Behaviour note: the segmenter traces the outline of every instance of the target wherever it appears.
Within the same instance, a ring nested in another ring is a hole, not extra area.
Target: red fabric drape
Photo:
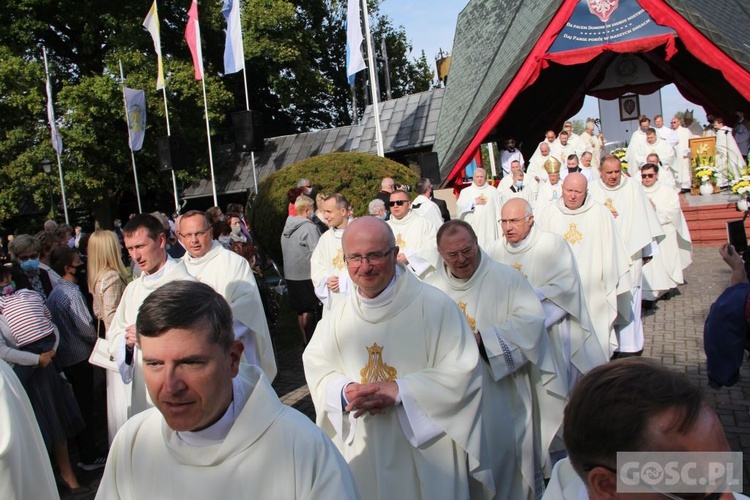
[[[535,81],[543,69],[548,67],[550,61],[565,65],[581,64],[590,61],[605,51],[611,51],[621,53],[646,52],[666,43],[666,60],[671,59],[677,51],[674,35],[669,34],[613,44],[606,44],[592,48],[553,54],[547,52],[571,16],[579,0],[566,0],[562,5],[529,54],[511,82],[490,112],[454,166],[445,182],[451,182],[469,161],[484,139],[489,135],[505,114],[511,104],[518,94]],[[730,84],[746,99],[750,100],[750,74],[718,48],[686,20],[661,0],[637,0],[657,24],[674,29],[689,52],[700,61],[710,67],[719,70]]]

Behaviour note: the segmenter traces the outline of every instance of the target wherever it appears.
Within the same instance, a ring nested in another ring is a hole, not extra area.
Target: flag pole
[[[171,175],[173,187],[174,200],[175,204],[175,213],[179,213],[180,209],[177,186],[176,175],[174,169],[171,169]],[[165,113],[167,136],[171,136],[171,132],[167,102],[166,89],[166,84],[162,88],[163,98]]]
[[[143,213],[141,201],[137,171],[135,159],[133,151],[130,118],[128,112],[124,86],[124,73],[121,59],[118,59],[123,97],[124,108],[127,126],[128,128],[128,146],[130,150],[131,161],[134,175],[134,179],[139,213]]]
[[[375,124],[377,152],[378,156],[384,157],[384,148],[381,128],[380,123],[379,102],[377,88],[377,79],[375,66],[373,45],[369,22],[369,17],[367,5],[367,0],[362,0],[362,8],[364,20],[365,30],[368,52],[368,62],[370,77],[370,86]]]
[[[46,84],[48,92],[48,111],[52,135],[53,147],[56,152],[57,163],[58,167],[60,185],[64,211],[65,223],[69,225],[69,219],[63,174],[61,162],[61,144],[55,141],[59,140],[53,135],[59,134],[54,127],[54,109],[52,101],[51,86],[49,75],[46,49],[43,45],[43,55],[46,78]],[[56,143],[60,145],[59,147],[54,147]]]

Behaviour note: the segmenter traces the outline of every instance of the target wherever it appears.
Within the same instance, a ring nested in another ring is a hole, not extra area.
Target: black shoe
[[[81,469],[87,471],[92,471],[106,466],[106,457],[98,457],[91,460],[83,460],[77,463],[77,466]]]

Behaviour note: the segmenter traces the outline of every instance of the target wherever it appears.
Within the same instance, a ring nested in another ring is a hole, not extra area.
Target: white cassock
[[[123,411],[128,417],[117,419],[121,422],[153,406],[152,402],[147,392],[143,375],[142,359],[140,349],[135,347],[131,365],[125,363],[125,333],[128,326],[135,325],[138,312],[144,300],[155,290],[167,283],[177,280],[195,280],[188,272],[183,260],[175,260],[168,256],[165,265],[155,273],[151,274],[144,273],[127,285],[124,291],[108,333],[110,354],[114,356],[120,371],[123,382],[131,386],[125,388],[130,397],[125,398],[130,404],[128,408],[108,408],[108,411],[116,411],[121,418]]]
[[[18,499],[55,499],[59,496],[49,456],[35,415],[26,391],[13,370],[4,360],[0,359],[0,498],[9,500]]]
[[[667,142],[670,146],[674,147],[677,143],[678,139],[673,129],[664,125],[658,128],[654,127],[658,134],[659,138]]]
[[[567,390],[558,374],[551,345],[544,326],[544,312],[539,300],[528,282],[516,271],[491,259],[485,252],[481,250],[479,266],[470,279],[457,279],[443,263],[427,282],[445,292],[461,309],[473,331],[480,334],[487,359],[482,365],[484,369],[483,386],[483,405],[484,427],[492,454],[492,465],[497,499],[533,499],[543,488],[541,467],[552,439],[561,423]]]
[[[564,165],[566,164],[568,156],[575,153],[578,157],[577,143],[571,141],[570,137],[567,142],[564,146],[560,143],[559,138],[555,140],[555,146],[553,150],[551,150],[551,155],[560,160],[561,164]]]
[[[197,280],[210,286],[228,302],[231,308],[234,322],[233,326],[236,339],[241,340],[244,346],[244,355],[249,363],[261,367],[269,381],[273,381],[277,372],[277,368],[270,334],[263,306],[252,269],[246,259],[222,246],[217,241],[213,241],[210,250],[201,258],[191,258],[188,253],[183,259],[189,273]]]
[[[396,244],[399,248],[399,253],[404,253],[408,261],[407,267],[418,277],[422,278],[435,270],[439,257],[436,244],[437,227],[425,218],[418,215],[411,209],[404,218],[398,220],[392,213],[387,223],[394,233]]]
[[[719,185],[727,185],[730,179],[738,179],[741,175],[741,171],[747,168],[747,162],[740,151],[730,127],[724,126],[716,132],[716,167],[718,171]]]
[[[567,457],[556,463],[553,469],[551,477],[544,494],[541,500],[589,500],[588,492],[585,484],[575,471]]]
[[[195,432],[175,432],[169,427],[158,409],[153,408],[129,420],[117,435],[109,453],[107,462],[96,499],[197,498],[243,498],[252,497],[274,499],[360,499],[346,463],[327,437],[299,412],[282,404],[259,367],[242,365],[239,375],[233,379],[233,401],[222,418],[206,430]]]
[[[555,202],[562,197],[562,181],[558,181],[557,185],[551,185],[548,180],[540,183],[539,189],[537,194],[536,205],[534,212],[538,214],[541,213],[546,206]]]
[[[503,170],[503,176],[505,177],[511,175],[511,169],[510,165],[512,161],[519,161],[522,170],[525,164],[523,156],[520,151],[521,150],[516,149],[512,152],[502,148],[500,157],[502,170]]]
[[[588,132],[588,130],[584,130],[580,137],[580,141],[583,147],[584,152],[588,152],[592,154],[591,165],[596,169],[598,169],[601,156],[601,151],[603,147],[603,139],[598,135],[593,135]]]
[[[676,190],[677,184],[675,176],[679,174],[675,167],[675,159],[674,148],[665,141],[657,137],[654,145],[647,142],[639,143],[636,147],[633,155],[634,163],[628,163],[628,173],[639,183],[643,183],[640,174],[640,170],[643,165],[647,163],[647,158],[649,154],[654,154],[658,155],[661,165],[659,169],[659,183]]]
[[[310,263],[311,267],[311,278],[317,296],[324,305],[323,314],[327,314],[337,303],[344,300],[345,296],[351,292],[352,285],[344,259],[342,243],[342,237],[345,229],[331,228],[322,234],[312,254]],[[330,291],[326,285],[326,281],[333,276],[337,276],[339,280],[339,290],[335,292]]]
[[[303,355],[305,374],[316,411],[316,422],[331,438],[349,464],[363,498],[387,500],[402,499],[469,499],[470,477],[474,487],[481,488],[474,478],[494,492],[481,418],[482,376],[478,349],[470,328],[459,308],[442,292],[424,283],[398,263],[395,280],[374,299],[363,298],[356,290],[319,322],[312,338]],[[356,420],[351,413],[343,413],[342,391],[350,382],[369,383],[382,382],[397,382],[401,402],[377,415],[366,413]]]
[[[480,245],[488,244],[497,239],[500,234],[499,220],[501,213],[501,203],[500,194],[497,189],[487,182],[480,188],[473,183],[460,192],[457,202],[457,212],[460,219],[465,221],[471,225],[478,238]],[[482,205],[475,202],[476,198],[482,198],[486,203]]]
[[[589,195],[581,207],[575,210],[567,209],[562,199],[546,207],[535,219],[539,229],[561,235],[569,244],[575,257],[580,276],[587,308],[591,318],[595,333],[605,355],[610,357],[618,346],[614,325],[617,320],[626,321],[630,319],[632,296],[632,283],[629,270],[630,260],[611,213]]]
[[[633,132],[629,141],[624,159],[627,162],[629,169],[631,165],[636,165],[637,163],[634,154],[639,144],[646,142],[646,133],[639,128]]]
[[[412,211],[425,218],[433,224],[437,229],[444,223],[439,207],[434,202],[424,195],[418,195],[413,201],[411,205]]]
[[[536,204],[536,193],[532,186],[536,183],[532,181],[531,185],[526,183],[520,189],[514,185],[511,185],[508,189],[501,193],[501,206],[511,199],[520,198],[526,200],[533,208]]]
[[[651,257],[657,250],[657,243],[664,238],[664,233],[654,211],[641,185],[622,174],[619,183],[613,187],[608,187],[601,179],[589,185],[589,195],[596,201],[608,208],[613,213],[618,212],[614,219],[630,259],[630,272],[633,286],[631,322],[619,324],[616,329],[618,337],[619,352],[636,352],[643,349],[644,339],[641,317],[642,287],[642,269],[644,257]]]
[[[543,156],[541,153],[536,154],[530,159],[528,167],[526,171],[526,175],[539,184],[544,181],[547,181],[548,177],[548,173],[544,168],[544,164],[552,155]],[[537,177],[540,181],[535,181]]]
[[[492,259],[518,270],[529,282],[542,302],[546,319],[545,323],[558,367],[563,367],[564,387],[571,390],[578,378],[600,364],[606,363],[610,357],[605,355],[597,338],[594,334],[591,319],[586,304],[577,264],[571,247],[560,235],[544,231],[533,226],[528,236],[517,244],[510,243],[503,237],[486,249]]]
[[[689,140],[694,136],[688,128],[680,126],[673,132],[677,139],[675,146],[675,168],[678,173],[678,180],[682,188],[690,188],[692,181],[691,164]]]
[[[658,243],[659,251],[648,264],[643,267],[643,299],[653,301],[668,291],[684,283],[683,270],[687,268],[692,261],[692,245],[689,230],[680,206],[679,197],[674,191],[667,189],[657,183],[651,187],[644,187],[645,192],[655,211],[666,237]]]

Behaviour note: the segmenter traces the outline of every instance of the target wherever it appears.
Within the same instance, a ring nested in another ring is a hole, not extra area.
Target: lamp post
[[[47,177],[48,181],[48,189],[50,200],[53,221],[55,218],[55,213],[54,202],[52,192],[52,185],[50,177],[51,172],[52,162],[48,158],[44,158],[40,163],[41,166]]]

